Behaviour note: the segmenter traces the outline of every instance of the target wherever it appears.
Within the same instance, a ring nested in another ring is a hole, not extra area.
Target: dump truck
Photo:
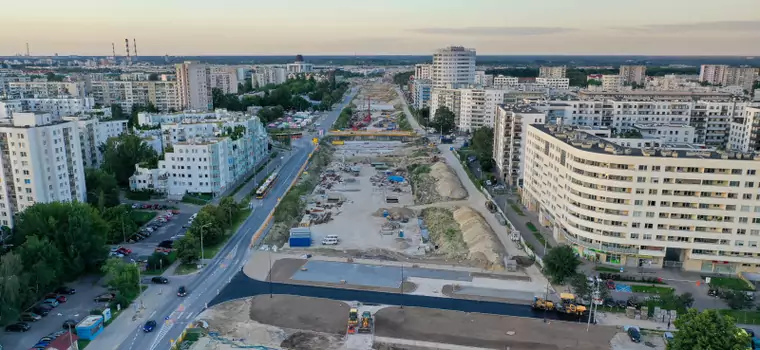
[[[575,295],[570,293],[561,293],[560,296],[561,302],[555,306],[558,312],[570,314],[581,315],[585,314],[587,312],[587,308],[583,305],[577,304]]]
[[[555,307],[553,302],[540,297],[534,297],[533,302],[531,305],[532,308],[538,310],[554,310]]]
[[[372,331],[372,324],[373,322],[371,313],[369,311],[365,311],[362,315],[360,325],[358,331],[360,333],[371,333]]]
[[[354,334],[359,321],[358,309],[355,308],[351,308],[349,312],[348,327],[348,333],[350,334]]]

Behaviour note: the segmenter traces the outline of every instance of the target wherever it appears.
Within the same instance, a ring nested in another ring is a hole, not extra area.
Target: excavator
[[[348,334],[352,334],[356,333],[356,327],[359,321],[358,309],[356,308],[351,308],[349,312],[348,327]]]
[[[555,307],[553,302],[549,300],[546,300],[540,297],[534,297],[533,303],[531,305],[532,308],[538,310],[554,310]]]
[[[556,311],[569,314],[582,315],[587,312],[587,308],[583,305],[576,304],[576,298],[574,294],[568,293],[561,293],[560,296],[561,302],[556,307]]]

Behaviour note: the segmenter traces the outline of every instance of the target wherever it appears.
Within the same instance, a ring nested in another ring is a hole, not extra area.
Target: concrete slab
[[[454,293],[457,295],[469,295],[508,299],[533,301],[534,293],[530,292],[489,288],[466,286],[462,286]]]
[[[311,260],[303,266],[307,269],[298,271],[290,278],[294,280],[331,283],[341,284],[343,280],[348,284],[390,288],[399,288],[402,278],[415,277],[453,281],[468,282],[472,280],[468,272],[439,270],[419,268],[403,268],[395,266],[384,266],[337,262]]]

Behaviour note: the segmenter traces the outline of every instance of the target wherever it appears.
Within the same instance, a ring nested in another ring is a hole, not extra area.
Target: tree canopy
[[[128,186],[130,177],[134,174],[136,164],[144,162],[157,162],[158,158],[156,151],[138,136],[133,134],[123,134],[117,137],[112,137],[107,140],[106,143],[100,146],[103,153],[103,162],[102,169],[109,173],[113,174],[118,184],[124,187]]]
[[[551,248],[543,258],[544,266],[544,271],[553,283],[562,284],[569,278],[575,275],[577,267],[581,264],[580,260],[570,246],[566,245],[559,245],[559,246]]]
[[[87,202],[102,211],[103,210],[108,207],[112,207],[120,204],[119,195],[120,191],[116,179],[113,174],[110,174],[100,169],[94,168],[85,168],[85,180],[87,192]]]
[[[414,71],[409,71],[405,72],[401,72],[394,75],[393,80],[395,84],[403,86],[408,84],[410,77],[414,75]]]
[[[731,317],[721,315],[717,310],[709,309],[700,312],[694,309],[690,309],[684,314],[679,314],[674,324],[679,331],[674,333],[674,338],[667,346],[669,350],[707,350],[714,349],[737,350],[747,350],[750,346],[750,337],[745,333],[740,331]]]
[[[445,106],[441,106],[436,110],[431,122],[428,125],[433,128],[438,132],[442,132],[444,134],[448,134],[454,131],[456,127],[455,114]]]
[[[207,205],[202,208],[188,229],[184,237],[175,242],[174,247],[177,252],[177,258],[184,263],[192,263],[197,262],[200,258],[201,234],[204,248],[220,244],[225,240],[227,230],[232,228],[235,220],[241,212],[241,206],[228,196],[221,199],[218,205]],[[203,258],[211,258],[209,255]]]

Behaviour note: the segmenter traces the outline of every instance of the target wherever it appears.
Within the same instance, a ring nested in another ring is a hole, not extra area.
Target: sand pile
[[[487,269],[500,270],[504,269],[503,260],[505,255],[503,247],[490,227],[482,216],[476,211],[469,207],[461,207],[453,212],[454,219],[460,226],[462,233],[462,237],[469,250],[468,259],[476,261]]]
[[[436,181],[436,190],[441,197],[447,198],[450,200],[460,200],[466,198],[468,194],[457,175],[453,172],[449,166],[439,162],[432,165],[431,168],[430,174]]]

